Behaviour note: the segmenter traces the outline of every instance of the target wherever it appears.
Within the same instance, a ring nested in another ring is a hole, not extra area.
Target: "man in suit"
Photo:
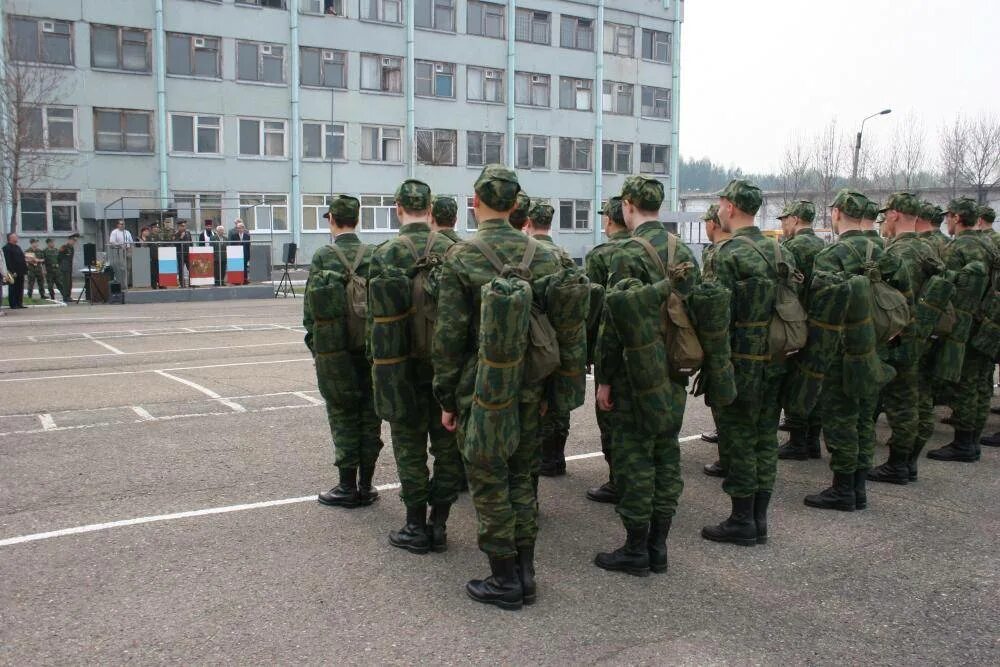
[[[229,241],[242,244],[244,260],[244,284],[248,283],[248,270],[249,256],[251,244],[251,235],[245,228],[244,223],[237,218],[234,229],[229,233]]]
[[[13,274],[13,280],[8,289],[8,303],[11,310],[23,308],[24,283],[27,272],[27,261],[24,253],[18,244],[18,238],[16,233],[11,232],[7,236],[7,242],[2,250],[8,273]]]
[[[189,282],[190,276],[188,267],[189,257],[189,249],[193,243],[191,234],[187,229],[186,222],[180,221],[177,225],[177,230],[174,237],[174,241],[176,242],[178,259],[178,280],[179,286],[184,287],[184,276],[186,275]]]
[[[111,233],[109,239],[109,257],[115,272],[115,278],[121,283],[127,282],[131,287],[131,253],[134,242],[132,235],[125,227],[125,222],[121,219],[117,221],[116,227]]]

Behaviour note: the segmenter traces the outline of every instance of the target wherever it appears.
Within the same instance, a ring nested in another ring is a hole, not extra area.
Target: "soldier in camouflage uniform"
[[[491,577],[469,581],[465,589],[473,600],[512,609],[535,600],[534,547],[537,531],[537,503],[533,476],[538,460],[538,435],[543,386],[522,386],[518,406],[519,430],[515,433],[497,433],[495,438],[465,437],[465,429],[471,410],[478,359],[481,288],[497,276],[497,270],[482,252],[468,241],[454,245],[445,261],[440,280],[438,313],[433,348],[433,393],[442,408],[442,422],[449,431],[456,430],[477,514],[479,548],[489,556]],[[530,241],[508,222],[520,189],[515,172],[501,165],[487,165],[475,183],[474,205],[478,227],[476,235],[502,259],[512,265],[520,264]],[[560,261],[546,248],[536,247],[529,269],[533,281],[558,270]]]
[[[611,197],[606,203],[601,211],[604,231],[607,241],[594,247],[585,257],[585,272],[591,283],[609,288],[610,268],[611,257],[620,247],[622,241],[629,238],[630,234],[623,218],[621,197]],[[600,435],[602,452],[609,469],[609,480],[600,486],[589,489],[586,493],[587,498],[596,502],[609,503],[618,503],[619,495],[615,482],[614,466],[611,457],[611,415],[595,406],[596,417]],[[588,364],[595,363],[594,354],[600,320],[599,315],[588,328]],[[594,310],[596,304],[591,304],[592,312],[599,312]]]
[[[542,419],[541,430],[541,460],[539,475],[550,477],[566,475],[565,448],[570,426],[570,414],[548,410]],[[522,228],[525,234],[533,238],[558,257],[563,268],[572,268],[577,266],[566,250],[556,244],[550,234],[554,208],[542,200],[531,203],[527,219]]]
[[[816,255],[827,245],[815,233],[812,227],[816,212],[814,202],[803,200],[789,203],[778,217],[781,222],[784,238],[781,249],[794,257],[796,267],[801,271],[805,279],[804,285],[809,285],[812,278],[813,265]],[[820,412],[817,408],[811,415],[797,415],[789,413],[786,406],[786,418],[785,425],[790,434],[790,440],[778,450],[778,459],[797,460],[816,459],[821,458],[820,431],[821,431]]]
[[[720,244],[731,237],[730,233],[723,228],[718,216],[718,204],[712,204],[702,217],[707,235],[711,243],[702,251],[702,266],[708,266],[715,254]],[[714,462],[703,467],[704,474],[713,477],[725,478],[725,471],[722,466],[721,457]],[[718,429],[712,432],[702,434],[700,439],[718,446],[719,440]],[[717,418],[715,408],[711,408],[714,422],[717,423]]]
[[[318,387],[325,400],[335,453],[335,464],[339,472],[339,484],[328,491],[318,494],[318,501],[323,504],[351,508],[370,505],[379,497],[372,485],[375,465],[383,444],[380,438],[381,422],[375,414],[371,381],[371,364],[363,353],[351,352],[355,378],[362,398],[357,402],[347,401],[337,395],[329,379],[317,374]],[[346,275],[361,251],[365,255],[357,269],[357,274],[367,279],[373,247],[361,243],[355,231],[358,222],[359,200],[350,196],[341,195],[331,203],[326,214],[334,240],[333,246],[325,246],[316,251],[311,262],[306,287],[308,292],[310,279],[321,271],[335,271]],[[305,343],[314,354],[313,337],[315,323],[308,297],[304,302],[303,325],[306,330]]]
[[[994,361],[967,344],[961,374],[952,402],[952,418],[955,430],[953,441],[944,447],[928,452],[928,458],[943,461],[974,462],[980,460],[981,454],[979,439],[988,415],[990,401],[993,393],[992,378],[995,366]],[[988,270],[995,265],[997,249],[975,228],[978,220],[978,207],[974,200],[965,197],[952,200],[949,204],[946,217],[949,231],[953,239],[946,250],[944,260],[947,269],[957,271],[974,261],[983,262]]]
[[[59,284],[58,279],[60,270],[59,267],[59,253],[58,249],[55,245],[54,239],[46,237],[45,242],[46,246],[43,251],[46,285],[51,300],[55,301],[55,291]]]
[[[716,412],[722,466],[727,470],[722,489],[731,497],[731,516],[719,524],[702,528],[702,537],[713,541],[734,543],[748,546],[766,541],[767,513],[777,469],[777,429],[780,413],[780,391],[786,370],[784,360],[743,360],[734,355],[737,387],[759,386],[760,392],[752,395],[741,393],[732,405],[718,408]],[[716,281],[733,292],[733,317],[736,317],[739,290],[737,284],[751,278],[776,283],[776,249],[754,224],[754,218],[762,203],[761,189],[742,179],[734,179],[719,194],[719,217],[724,229],[732,234],[732,238],[720,245],[705,270],[705,279]],[[735,339],[744,323],[733,319],[730,326],[731,338]],[[783,255],[783,259],[794,271],[794,259]]]
[[[868,203],[862,216],[861,221],[861,229],[865,236],[872,239],[880,248],[884,248],[885,243],[883,237],[880,232],[876,227],[877,222],[883,222],[878,220],[880,212],[878,204],[870,200],[866,197]]]
[[[922,204],[920,214],[917,218],[917,233],[930,247],[936,258],[943,261],[945,249],[950,241],[949,237],[940,231],[940,227],[944,219],[944,211],[937,205],[925,200]]]
[[[529,212],[532,206],[530,198],[525,192],[521,191],[517,196],[515,207],[510,211],[509,224],[516,229],[523,231],[524,227],[527,222]]]
[[[993,227],[996,217],[996,213],[994,209],[989,206],[984,205],[977,208],[977,229],[982,232],[1000,249],[1000,232],[997,232]]]
[[[452,197],[442,196],[435,196],[433,202],[431,212],[431,228],[439,234],[456,243],[462,240],[455,231],[458,209],[456,200]]]
[[[454,436],[442,426],[440,407],[434,402],[431,392],[433,369],[429,359],[408,359],[410,377],[416,386],[415,396],[419,403],[411,412],[412,420],[390,422],[393,449],[401,486],[400,496],[406,509],[405,526],[389,535],[389,544],[419,554],[446,550],[446,522],[458,494],[462,473],[461,459]],[[399,236],[375,248],[368,273],[370,281],[393,266],[412,276],[419,258],[435,256],[443,258],[453,241],[431,230],[431,191],[427,183],[409,178],[398,187],[395,196],[397,217],[400,221]],[[428,439],[434,460],[432,477],[428,470]],[[428,504],[431,508],[430,530],[427,519]]]
[[[27,292],[28,298],[32,297],[36,281],[38,285],[39,298],[44,299],[45,274],[44,273],[44,259],[42,251],[38,244],[38,238],[32,238],[29,242],[29,248],[25,253],[25,257],[27,264]]]
[[[869,471],[868,477],[870,481],[906,484],[910,481],[910,461],[917,443],[920,417],[919,361],[925,342],[914,339],[912,315],[924,285],[930,277],[942,269],[940,262],[935,261],[930,247],[915,232],[916,216],[922,212],[922,204],[912,193],[898,192],[891,194],[881,212],[885,214],[884,231],[889,240],[885,247],[887,254],[899,262],[899,269],[892,283],[906,296],[911,311],[911,324],[895,339],[889,342],[880,354],[896,371],[896,375],[882,390],[882,402],[891,430],[891,435],[887,444],[890,449],[889,461]],[[932,423],[932,415],[925,412],[924,420]],[[931,387],[925,387],[929,399]]]
[[[596,554],[595,564],[604,569],[642,576],[652,572],[665,572],[668,566],[666,540],[682,489],[678,436],[685,408],[687,379],[670,377],[671,417],[666,431],[649,432],[637,412],[625,363],[623,342],[606,312],[597,340],[596,362],[597,402],[599,409],[611,413],[612,435],[611,447],[620,497],[616,508],[627,533],[625,544],[614,551]],[[613,285],[627,278],[635,278],[647,285],[667,278],[659,265],[667,266],[669,234],[657,217],[665,195],[662,183],[652,177],[630,176],[624,182],[621,197],[623,217],[631,234],[612,255],[608,284]],[[693,253],[677,239],[674,267],[686,264],[690,267],[682,279],[671,275],[672,287],[685,298],[701,277]],[[635,322],[634,326],[660,330],[661,323],[658,315],[653,321]],[[658,264],[640,239],[651,245],[660,258]]]

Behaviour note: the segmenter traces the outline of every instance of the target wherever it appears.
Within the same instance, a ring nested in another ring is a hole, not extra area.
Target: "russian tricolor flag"
[[[240,244],[231,244],[227,246],[226,255],[226,282],[231,285],[240,285],[244,284],[244,247]]]
[[[176,287],[179,285],[178,272],[177,247],[161,245],[158,249],[158,284],[162,287]]]

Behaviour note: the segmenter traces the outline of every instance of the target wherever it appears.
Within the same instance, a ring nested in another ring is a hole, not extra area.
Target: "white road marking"
[[[82,334],[84,338],[91,341],[104,348],[116,355],[122,355],[126,353],[123,351],[107,343],[100,340],[94,338],[89,334]]]
[[[0,378],[0,382],[30,382],[44,380],[81,378],[157,373],[163,371],[200,370],[204,369],[255,365],[289,363],[313,361],[312,356],[290,359],[270,360],[247,362],[238,362],[223,364],[217,364],[159,369],[152,369],[129,371],[116,371],[49,376],[18,378]]]
[[[51,431],[57,429],[58,427],[55,422],[53,416],[49,413],[43,413],[38,415],[38,418],[44,431]]]
[[[246,408],[235,402],[224,398],[219,394],[210,389],[192,381],[169,373],[161,370],[155,372],[161,376],[178,382],[188,386],[229,407],[235,412],[246,412]]]
[[[602,451],[596,451],[598,452],[593,452],[575,455],[566,456],[564,460],[568,461],[580,460],[604,456]],[[677,439],[679,443],[683,443],[698,439],[702,436],[699,435],[693,435]]]
[[[318,406],[325,405],[325,401],[321,399],[310,396],[304,392],[293,392],[293,396],[294,395],[314,405]]]
[[[239,349],[294,345],[304,346],[301,340],[266,343],[202,347],[193,347],[124,352],[96,339],[90,339],[94,342],[114,351],[114,355],[123,355],[127,356],[134,355],[160,354]],[[92,354],[57,356],[50,356],[4,359],[0,360],[0,363],[55,360],[66,360],[114,356],[112,354],[96,353]]]
[[[131,406],[131,409],[139,416],[141,420],[146,421],[155,421],[157,417],[155,417],[144,408],[140,406]]]

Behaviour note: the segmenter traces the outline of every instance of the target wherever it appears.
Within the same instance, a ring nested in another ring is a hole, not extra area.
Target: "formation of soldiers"
[[[44,299],[47,291],[50,300],[56,300],[55,291],[59,290],[64,300],[68,303],[71,287],[74,247],[79,235],[75,234],[70,236],[62,247],[57,248],[53,238],[44,239],[45,246],[41,247],[38,238],[29,239],[29,247],[25,252],[27,263],[26,285],[28,297],[32,297],[37,283],[39,299]]]
[[[449,510],[467,482],[477,512],[479,547],[489,558],[490,576],[467,582],[466,591],[473,600],[513,610],[534,602],[539,477],[564,475],[570,410],[582,403],[557,393],[584,386],[582,372],[593,370],[601,445],[609,470],[608,482],[586,492],[592,501],[614,503],[626,531],[623,545],[594,557],[599,568],[640,576],[668,571],[667,538],[682,489],[678,438],[689,386],[710,405],[718,430],[719,460],[705,471],[720,477],[731,500],[730,516],[701,530],[707,540],[750,546],[768,541],[768,511],[779,459],[820,458],[821,433],[831,457],[832,485],[804,499],[810,507],[848,511],[866,509],[868,481],[907,484],[917,480],[917,462],[932,433],[934,405],[951,405],[955,441],[926,455],[940,461],[977,461],[981,445],[1000,446],[1000,434],[983,438],[1000,338],[1000,243],[992,228],[995,212],[968,199],[953,199],[946,211],[901,191],[880,207],[859,192],[842,189],[830,207],[836,242],[827,245],[813,232],[814,204],[793,202],[779,215],[785,239],[781,245],[753,224],[763,199],[759,188],[744,180],[731,181],[704,218],[710,241],[699,266],[692,251],[657,219],[665,194],[657,179],[631,175],[601,211],[607,241],[589,252],[582,271],[550,237],[553,207],[528,199],[512,169],[490,164],[474,183],[475,236],[462,241],[454,232],[458,204],[417,179],[406,180],[396,190],[399,236],[376,247],[363,243],[356,233],[360,201],[342,194],[326,213],[334,240],[312,257],[303,318],[333,436],[339,485],[317,496],[320,503],[349,508],[369,506],[379,498],[373,484],[382,420],[388,420],[406,514],[402,527],[388,536],[389,544],[416,554],[446,551]],[[875,420],[884,411],[892,432],[887,462],[874,466]],[[777,435],[782,409],[790,441],[779,449]],[[559,293],[587,297],[560,301]],[[587,350],[574,362],[573,349]]]

